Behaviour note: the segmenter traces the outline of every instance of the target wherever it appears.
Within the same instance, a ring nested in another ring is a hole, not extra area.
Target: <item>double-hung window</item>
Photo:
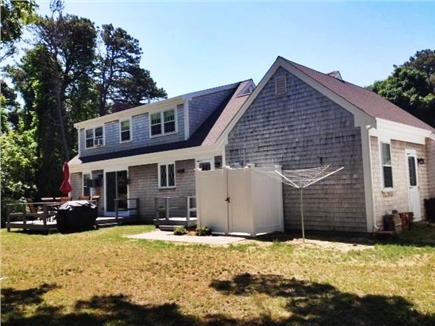
[[[120,141],[122,142],[126,142],[131,140],[131,120],[129,119],[125,120],[120,121],[120,126],[119,124],[120,132]]]
[[[169,110],[163,111],[150,114],[151,137],[156,136],[173,133],[177,132],[176,131],[176,122],[175,109],[171,109]]]
[[[393,188],[393,177],[391,159],[391,147],[389,143],[381,143],[381,161],[382,167],[383,183],[383,187],[388,189],[389,188]]]
[[[102,125],[101,127],[94,128],[88,129],[85,130],[86,144],[86,148],[92,148],[98,146],[103,146],[104,144],[104,133]]]
[[[172,188],[176,186],[175,175],[175,163],[170,163],[168,164],[159,164],[158,166],[159,184],[159,188]]]

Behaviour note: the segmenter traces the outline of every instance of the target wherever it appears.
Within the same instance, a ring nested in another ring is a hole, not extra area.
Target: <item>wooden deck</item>
[[[197,226],[196,207],[196,196],[176,196],[174,197],[155,197],[155,217],[153,221],[156,226],[162,230],[172,230],[179,226],[183,226],[187,228]]]
[[[46,231],[57,231],[57,223],[55,219],[47,220],[45,224],[40,218],[36,220],[18,221],[13,221],[7,222],[6,226],[8,230],[15,229],[27,230]],[[103,226],[113,226],[123,224],[133,223],[138,221],[138,219],[131,217],[106,217],[98,217],[96,221],[96,227]]]

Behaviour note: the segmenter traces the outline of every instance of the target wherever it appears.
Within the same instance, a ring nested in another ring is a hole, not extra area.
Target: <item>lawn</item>
[[[124,226],[66,235],[59,234],[43,235],[1,232],[2,284],[2,324],[19,325],[129,325],[244,324],[320,324],[397,325],[402,324],[435,325],[435,228],[423,226],[407,232],[394,242],[379,244],[365,250],[342,251],[333,249],[298,245],[279,240],[251,242],[224,247],[212,247],[197,245],[183,245],[128,239],[123,236],[153,230],[152,226]]]

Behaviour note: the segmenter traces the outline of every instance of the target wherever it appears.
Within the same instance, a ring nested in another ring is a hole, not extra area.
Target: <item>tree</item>
[[[23,31],[23,26],[24,26],[34,21],[36,4],[33,0],[2,0],[0,5],[1,15],[1,32],[2,48],[0,56],[0,61],[3,61],[7,56],[11,56],[15,51],[15,42],[21,38]]]
[[[36,191],[36,185],[34,182],[36,171],[36,162],[37,164],[36,152],[35,129],[23,130],[22,125],[18,128],[10,131],[1,135],[0,138],[1,154],[0,158],[1,164],[0,174],[1,186],[1,194],[2,202],[24,198],[32,197]]]
[[[77,84],[89,79],[88,77],[92,70],[95,56],[96,32],[94,25],[89,19],[79,17],[71,15],[64,16],[60,10],[57,19],[53,14],[53,17],[46,17],[39,19],[36,25],[38,38],[38,44],[43,46],[48,55],[48,68],[50,68],[49,77],[52,83],[56,108],[57,120],[66,160],[71,158],[71,137],[68,137],[68,128],[67,123],[72,121],[67,116],[71,110],[65,107],[65,103],[68,97],[68,94]]]
[[[149,71],[135,65],[128,67],[127,71],[128,77],[119,80],[117,84],[119,88],[114,92],[113,101],[120,103],[124,103],[131,107],[140,105],[155,99],[164,98],[167,96],[166,91],[162,88],[158,88],[155,82],[151,77]]]
[[[0,80],[1,89],[0,98],[1,122],[1,132],[4,133],[10,130],[11,125],[17,128],[18,122],[18,116],[19,104],[16,99],[17,99],[17,95],[15,91],[11,88],[9,86],[4,80]]]
[[[375,92],[432,126],[435,127],[435,50],[423,50],[419,51],[401,66],[394,66],[394,71],[386,80],[380,81],[376,81],[370,88]]]
[[[148,71],[139,66],[141,52],[138,41],[128,35],[126,31],[106,25],[104,40],[100,34],[100,44],[104,44],[102,53],[96,57],[97,41],[97,31],[93,23],[89,19],[63,14],[63,0],[53,0],[50,6],[52,12],[51,16],[37,17],[33,24],[33,44],[25,50],[19,62],[5,70],[12,81],[14,87],[1,83],[3,95],[0,99],[1,106],[2,130],[5,134],[2,147],[11,149],[4,162],[9,167],[5,171],[5,177],[16,181],[24,177],[19,171],[11,172],[15,168],[20,168],[20,162],[14,163],[19,157],[12,157],[14,147],[30,146],[32,155],[28,156],[33,162],[34,174],[27,173],[33,180],[24,184],[36,185],[35,197],[55,195],[58,191],[62,176],[61,169],[65,159],[69,160],[76,152],[72,145],[77,143],[77,132],[73,126],[75,122],[92,118],[110,111],[113,105],[129,106],[166,95],[165,90],[157,88]],[[18,186],[6,195],[13,197],[27,196],[30,192],[29,188]],[[21,95],[23,106],[17,104],[15,90]],[[36,142],[31,144],[27,141],[30,136]]]
[[[57,104],[54,84],[55,80],[52,78],[53,66],[55,63],[44,45],[38,45],[26,52],[17,67],[8,69],[8,71],[17,89],[21,94],[24,101],[24,106],[20,112],[21,132],[34,129],[33,137],[36,142],[36,157],[35,162],[38,172],[35,176],[34,183],[37,187],[38,191],[38,196],[51,195],[56,194],[58,188],[60,184],[62,163],[65,158],[62,143],[57,112]]]
[[[145,100],[166,97],[166,92],[162,89],[157,87],[149,72],[140,67],[140,60],[142,51],[139,45],[139,41],[131,36],[124,30],[120,28],[114,28],[112,24],[103,25],[99,35],[99,53],[97,57],[96,70],[96,80],[99,97],[98,104],[99,116],[105,115],[111,111],[111,107],[114,103],[119,102],[132,105],[139,105]]]

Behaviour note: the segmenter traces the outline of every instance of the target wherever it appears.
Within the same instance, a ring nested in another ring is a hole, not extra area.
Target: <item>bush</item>
[[[199,236],[207,236],[212,234],[212,233],[211,229],[205,226],[203,227],[198,227],[196,230],[196,235]]]
[[[177,226],[179,227],[176,227],[174,231],[174,235],[183,235],[187,234],[187,232],[186,228],[182,226]]]

